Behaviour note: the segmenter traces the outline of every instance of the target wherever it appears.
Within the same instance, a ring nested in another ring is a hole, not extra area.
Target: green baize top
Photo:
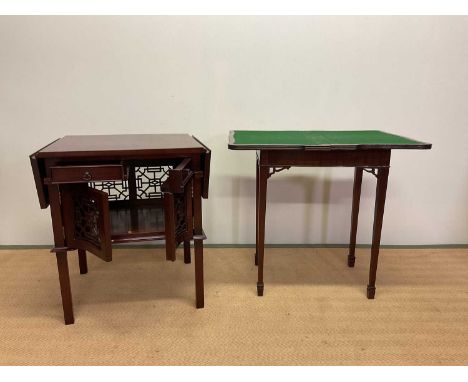
[[[370,146],[374,147],[382,146],[382,148],[431,148],[430,144],[414,140],[397,135],[375,130],[351,131],[259,131],[235,130],[231,132],[229,144],[230,148],[250,148],[247,146],[266,147],[270,146],[285,147],[291,146],[314,147],[333,147],[340,148],[340,146],[349,147]]]

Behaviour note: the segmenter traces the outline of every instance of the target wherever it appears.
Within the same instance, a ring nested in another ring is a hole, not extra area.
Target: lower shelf
[[[111,202],[109,208],[111,228],[111,236],[112,242],[117,243],[147,240],[161,240],[165,239],[165,233],[164,210],[161,200],[154,199],[143,203],[133,204],[122,202]]]

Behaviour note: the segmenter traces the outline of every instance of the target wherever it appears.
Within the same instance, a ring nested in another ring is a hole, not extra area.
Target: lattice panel
[[[179,195],[174,195],[175,209],[176,236],[177,236],[183,233],[187,230],[186,211],[186,209],[185,198],[183,194]]]
[[[107,193],[109,201],[116,200],[128,200],[129,198],[128,181],[106,181],[104,182],[89,182],[89,186],[99,190]]]
[[[101,246],[101,241],[99,227],[99,222],[100,212],[98,207],[96,201],[90,198],[86,198],[80,195],[78,195],[73,198],[75,216],[74,225],[75,232],[74,232],[75,239],[88,241],[99,247]]]
[[[145,199],[162,198],[163,196],[161,189],[161,186],[168,177],[168,172],[171,167],[167,166],[148,166],[144,167],[135,167],[137,199]],[[129,190],[128,181],[106,181],[104,182],[90,182],[89,186],[107,193],[110,201],[123,200],[129,200]]]
[[[137,199],[143,199],[162,198],[163,194],[161,190],[161,186],[168,177],[169,166],[153,166],[149,167],[135,167],[135,171],[137,191]]]

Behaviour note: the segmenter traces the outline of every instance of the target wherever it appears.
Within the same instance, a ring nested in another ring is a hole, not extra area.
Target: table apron
[[[316,167],[388,167],[390,163],[390,158],[391,150],[361,150],[331,151],[314,151],[292,150],[260,150],[259,157],[259,162],[260,166],[276,166],[280,167],[293,166]]]

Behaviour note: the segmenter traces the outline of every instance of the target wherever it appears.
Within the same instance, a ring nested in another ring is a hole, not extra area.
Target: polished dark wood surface
[[[119,155],[127,155],[135,153],[139,155],[145,154],[150,155],[161,153],[179,154],[184,153],[206,153],[206,147],[193,137],[187,134],[124,134],[120,135],[70,135],[57,140],[37,152],[37,158],[68,157],[104,156]]]
[[[68,263],[68,253],[77,249],[80,273],[88,273],[87,254],[91,253],[106,261],[112,261],[112,243],[131,243],[141,241],[166,240],[166,258],[175,261],[177,245],[184,243],[184,263],[191,263],[190,242],[194,241],[195,255],[195,291],[197,308],[204,308],[203,262],[203,242],[206,238],[202,225],[201,202],[208,194],[211,151],[197,139],[186,134],[154,134],[148,135],[68,136],[53,142],[29,156],[41,208],[50,206],[55,247],[51,251],[56,254],[65,324],[74,324],[74,317]],[[95,182],[101,182],[106,191],[109,183],[122,187],[125,181],[127,195],[122,200],[110,200],[107,192],[94,188]],[[154,179],[145,177],[157,171],[161,172],[161,178]],[[136,170],[146,169],[147,175],[140,174],[137,182]],[[159,191],[147,191],[148,187],[157,187]]]
[[[112,164],[110,165],[95,165],[73,166],[54,166],[50,168],[51,174],[49,182],[56,184],[64,183],[68,184],[73,183],[86,183],[94,181],[122,180],[126,179],[126,176],[124,166]]]

